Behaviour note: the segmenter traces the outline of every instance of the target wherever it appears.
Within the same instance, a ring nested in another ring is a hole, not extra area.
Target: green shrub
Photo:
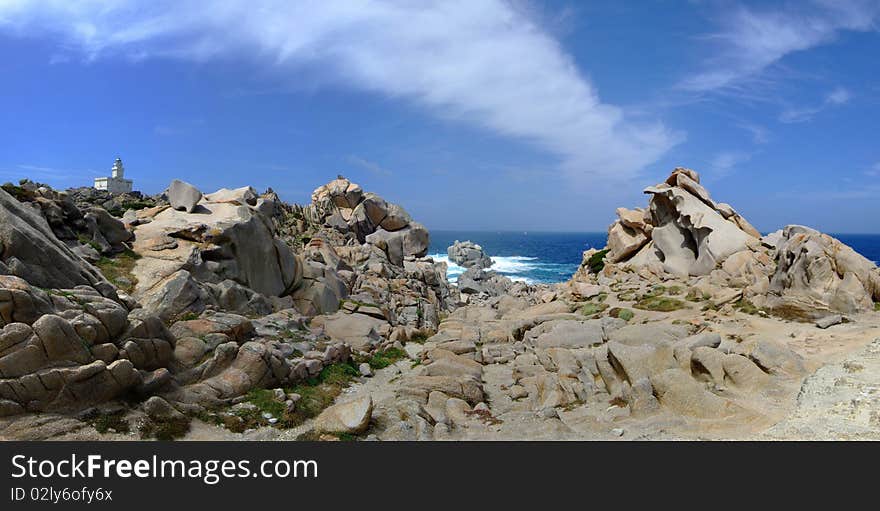
[[[603,249],[591,255],[587,262],[587,266],[589,267],[591,273],[599,273],[603,269],[605,264],[604,259],[610,249]]]
[[[391,365],[401,359],[407,358],[406,352],[397,348],[388,348],[388,349],[374,353],[372,357],[367,361],[373,370],[382,369]]]
[[[760,310],[751,302],[747,298],[742,298],[733,304],[734,308],[739,311],[748,314],[757,314]]]
[[[628,322],[634,317],[634,313],[631,310],[623,308],[619,308],[615,307],[609,311],[608,315],[611,317],[618,318]]]
[[[681,309],[686,308],[685,303],[678,299],[661,296],[646,296],[637,302],[634,307],[639,309],[652,311],[669,312]]]
[[[133,291],[137,281],[132,272],[137,260],[142,257],[129,249],[111,258],[103,257],[95,264],[101,272],[106,278],[120,289],[130,294]]]
[[[600,313],[609,308],[608,304],[602,303],[595,303],[587,302],[581,309],[581,313],[587,316],[592,316]]]

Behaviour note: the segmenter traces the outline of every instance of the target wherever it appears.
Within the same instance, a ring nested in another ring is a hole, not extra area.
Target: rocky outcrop
[[[875,302],[880,302],[880,270],[870,261],[836,239],[807,227],[791,225],[784,228],[780,236],[773,240],[776,250],[776,269],[770,281],[769,292],[758,300],[761,305],[781,316],[799,319],[816,319],[834,312],[847,314],[872,310]]]
[[[655,265],[670,273],[680,275],[707,275],[730,255],[757,245],[761,234],[729,205],[715,203],[699,182],[699,175],[691,169],[676,168],[665,182],[644,190],[652,196],[647,210],[629,210],[622,208],[617,209],[618,219],[609,228],[606,262],[637,266]]]
[[[13,275],[20,277],[33,285],[45,288],[71,288],[81,285],[94,286],[106,282],[97,270],[76,254],[56,237],[45,218],[34,209],[20,202],[5,191],[0,190],[0,274]]]
[[[312,202],[303,213],[311,224],[331,228],[345,235],[349,235],[361,243],[370,243],[378,247],[387,254],[389,261],[398,266],[402,266],[404,256],[422,257],[426,255],[429,245],[429,235],[424,226],[412,220],[409,214],[400,206],[387,202],[376,194],[364,193],[361,187],[340,176],[339,178],[315,190],[312,195]]]
[[[272,199],[251,200],[254,193],[251,189],[242,189],[236,194],[211,195],[221,201],[214,202],[207,196],[198,202],[199,210],[193,213],[168,208],[143,211],[138,217],[150,218],[150,222],[135,226],[136,240],[132,247],[140,256],[132,271],[138,281],[134,297],[144,300],[144,306],[166,318],[188,311],[197,313],[215,301],[210,286],[232,281],[258,294],[268,297],[285,297],[302,285],[303,265],[291,248],[276,237],[270,218],[262,212]]]
[[[0,332],[0,399],[6,402],[4,409],[18,413],[25,411],[73,411],[103,402],[141,388],[145,382],[154,379],[154,372],[169,363],[175,340],[161,323],[151,316],[131,312],[87,286],[46,291],[30,285],[21,278],[0,275],[0,322],[3,326]]]
[[[467,240],[463,242],[456,240],[452,246],[448,247],[447,252],[450,261],[458,265],[466,268],[470,268],[475,266],[481,268],[488,268],[494,263],[480,245]]]
[[[512,287],[513,283],[510,278],[504,276],[492,271],[483,270],[481,266],[473,266],[457,277],[457,285],[459,292],[466,294],[472,294],[490,296],[500,296],[504,294]]]

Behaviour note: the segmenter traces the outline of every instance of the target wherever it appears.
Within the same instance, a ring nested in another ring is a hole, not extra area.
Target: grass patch
[[[733,306],[738,311],[748,314],[758,314],[759,310],[752,302],[745,298],[741,298],[741,299],[734,303]]]
[[[608,304],[602,303],[586,303],[581,309],[581,313],[587,316],[592,316],[600,313],[609,308]]]
[[[677,285],[674,285],[667,288],[666,293],[669,295],[679,295],[683,293],[683,289],[682,287]]]
[[[117,413],[103,414],[99,415],[90,420],[89,424],[93,426],[99,433],[104,434],[109,432],[124,433],[128,433],[130,430],[130,426],[127,420],[124,419],[124,412],[115,412]]]
[[[646,296],[637,302],[634,307],[639,309],[652,311],[669,312],[685,308],[687,307],[683,301],[673,298],[662,296]]]
[[[132,272],[137,260],[142,257],[131,250],[127,249],[113,258],[103,257],[95,264],[101,272],[106,278],[120,289],[129,294],[133,291],[137,281]]]
[[[257,407],[258,413],[268,413],[275,417],[281,417],[284,413],[286,408],[284,403],[276,400],[274,392],[267,389],[252,389],[247,395],[247,401]]]
[[[77,237],[78,240],[81,244],[90,246],[93,249],[99,253],[101,252],[100,246],[94,241],[84,234],[78,234]]]
[[[876,311],[880,312],[880,302],[875,302],[874,305],[874,311]]]
[[[372,369],[376,370],[385,368],[402,359],[407,358],[406,352],[398,348],[388,348],[388,349],[374,353],[372,357],[367,361]]]
[[[609,311],[608,315],[614,318],[618,318],[628,322],[634,317],[634,313],[628,309],[615,307]]]
[[[634,290],[630,290],[622,292],[618,296],[618,300],[621,301],[631,302],[636,301],[636,294]]]
[[[185,436],[189,431],[191,422],[189,417],[178,419],[168,419],[160,421],[156,421],[151,419],[146,419],[141,424],[139,430],[142,439],[146,439],[153,438],[160,441],[171,441]]]
[[[667,290],[665,286],[661,285],[655,285],[642,297],[656,297],[665,294]]]
[[[604,259],[610,249],[605,249],[592,254],[587,261],[587,265],[589,268],[591,273],[599,273],[603,269],[605,264]]]
[[[285,403],[276,400],[273,391],[266,389],[254,389],[249,392],[247,402],[254,404],[253,408],[241,409],[232,414],[218,414],[207,416],[203,420],[224,426],[231,431],[240,433],[246,430],[271,425],[268,418],[262,415],[266,413],[277,419],[274,426],[282,429],[293,428],[318,415],[335,401],[344,388],[348,386],[355,377],[359,376],[359,372],[352,362],[328,365],[316,378],[311,378],[300,384],[284,389],[286,394],[295,393],[301,395],[300,400],[296,402],[293,412],[289,412]]]
[[[409,339],[409,343],[410,342],[421,344],[424,344],[430,336],[427,334],[420,332],[415,334]]]
[[[695,288],[690,288],[685,297],[686,300],[692,302],[697,302],[706,301],[710,299],[711,295],[701,292]]]

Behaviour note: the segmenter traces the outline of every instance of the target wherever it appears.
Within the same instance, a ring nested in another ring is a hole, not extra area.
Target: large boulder
[[[366,237],[366,242],[376,246],[385,252],[390,262],[398,266],[403,266],[403,261],[405,256],[424,257],[427,253],[429,246],[429,235],[427,229],[422,225],[416,222],[412,222],[406,227],[396,231],[387,231],[381,228]]]
[[[94,285],[105,280],[97,270],[77,255],[56,237],[46,220],[33,208],[21,203],[5,191],[0,189],[0,274],[13,275],[23,278],[32,285],[47,288],[72,288],[79,285]]]
[[[169,208],[153,212],[151,221],[135,227],[136,239],[132,247],[140,256],[131,272],[138,279],[134,296],[145,301],[144,306],[161,312],[166,317],[185,311],[199,312],[215,300],[206,284],[219,285],[228,279],[266,297],[279,297],[289,295],[302,284],[302,263],[290,247],[276,237],[274,224],[261,210],[260,200],[249,206],[250,190],[246,188],[210,194],[219,202],[202,199],[198,212],[190,213]]]
[[[313,427],[317,432],[356,434],[363,433],[368,428],[373,409],[372,397],[368,394],[359,398],[349,401],[336,404],[324,410],[316,419]]]
[[[482,268],[488,268],[494,263],[481,246],[470,241],[460,241],[456,240],[446,251],[450,261],[460,266],[467,268],[475,266]]]
[[[804,226],[791,225],[784,228],[779,238],[774,240],[777,249],[776,258],[776,270],[771,279],[770,290],[763,305],[781,316],[810,320],[824,316],[831,312],[852,313],[874,309],[874,302],[880,301],[880,273],[876,265],[833,237]]]
[[[166,193],[170,204],[173,209],[192,213],[195,209],[202,197],[202,193],[194,186],[186,182],[175,179],[171,183]]]
[[[364,193],[360,186],[339,175],[337,179],[316,189],[312,195],[312,203],[303,210],[303,215],[308,222],[322,228],[328,228],[360,243],[366,242],[380,247],[391,263],[397,266],[403,266],[403,258],[407,256],[422,257],[427,254],[429,245],[428,230],[422,225],[413,221],[411,217],[401,206],[388,202],[374,193]]]

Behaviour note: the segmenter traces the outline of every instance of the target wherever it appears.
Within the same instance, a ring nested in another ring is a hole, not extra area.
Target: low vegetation
[[[685,297],[686,301],[696,302],[707,301],[712,297],[708,294],[702,292],[695,288],[690,288]]]
[[[125,412],[123,411],[110,413],[102,413],[88,419],[87,422],[95,428],[95,430],[102,434],[109,433],[128,433],[130,430],[130,423],[124,418]]]
[[[605,249],[592,254],[586,263],[591,273],[598,273],[603,270],[605,264],[604,259],[610,249]]]
[[[169,418],[161,420],[146,418],[140,423],[139,432],[142,439],[154,439],[162,441],[169,441],[178,439],[183,437],[189,432],[191,425],[191,421],[189,417],[181,418]]]
[[[130,294],[134,290],[137,280],[131,272],[137,261],[141,256],[130,250],[125,251],[111,258],[107,257],[101,257],[96,265],[103,275],[112,283],[125,292]]]
[[[373,356],[366,361],[370,366],[374,370],[382,369],[391,365],[399,360],[407,358],[406,352],[398,348],[392,348],[394,347],[379,351],[373,354]]]
[[[646,296],[634,304],[634,307],[639,309],[652,311],[669,312],[685,308],[687,307],[684,302],[678,299],[664,296]]]
[[[609,317],[618,318],[628,322],[634,317],[634,313],[630,310],[625,308],[620,308],[616,307],[609,310],[608,315]]]
[[[738,311],[748,314],[758,314],[760,310],[755,306],[752,302],[745,298],[741,298],[741,299],[734,303],[733,306]]]
[[[581,308],[580,312],[587,316],[593,316],[602,312],[609,308],[608,304],[602,303],[598,303],[588,302]]]
[[[295,403],[293,411],[289,411],[285,402],[277,398],[273,390],[265,389],[253,389],[248,393],[245,401],[249,406],[240,407],[230,412],[201,414],[199,418],[203,421],[223,426],[234,432],[241,432],[259,427],[272,426],[285,429],[298,426],[307,420],[315,417],[334,402],[344,388],[350,384],[359,373],[353,362],[327,365],[316,378],[311,378],[299,384],[284,389],[285,395],[296,394],[301,397]]]

